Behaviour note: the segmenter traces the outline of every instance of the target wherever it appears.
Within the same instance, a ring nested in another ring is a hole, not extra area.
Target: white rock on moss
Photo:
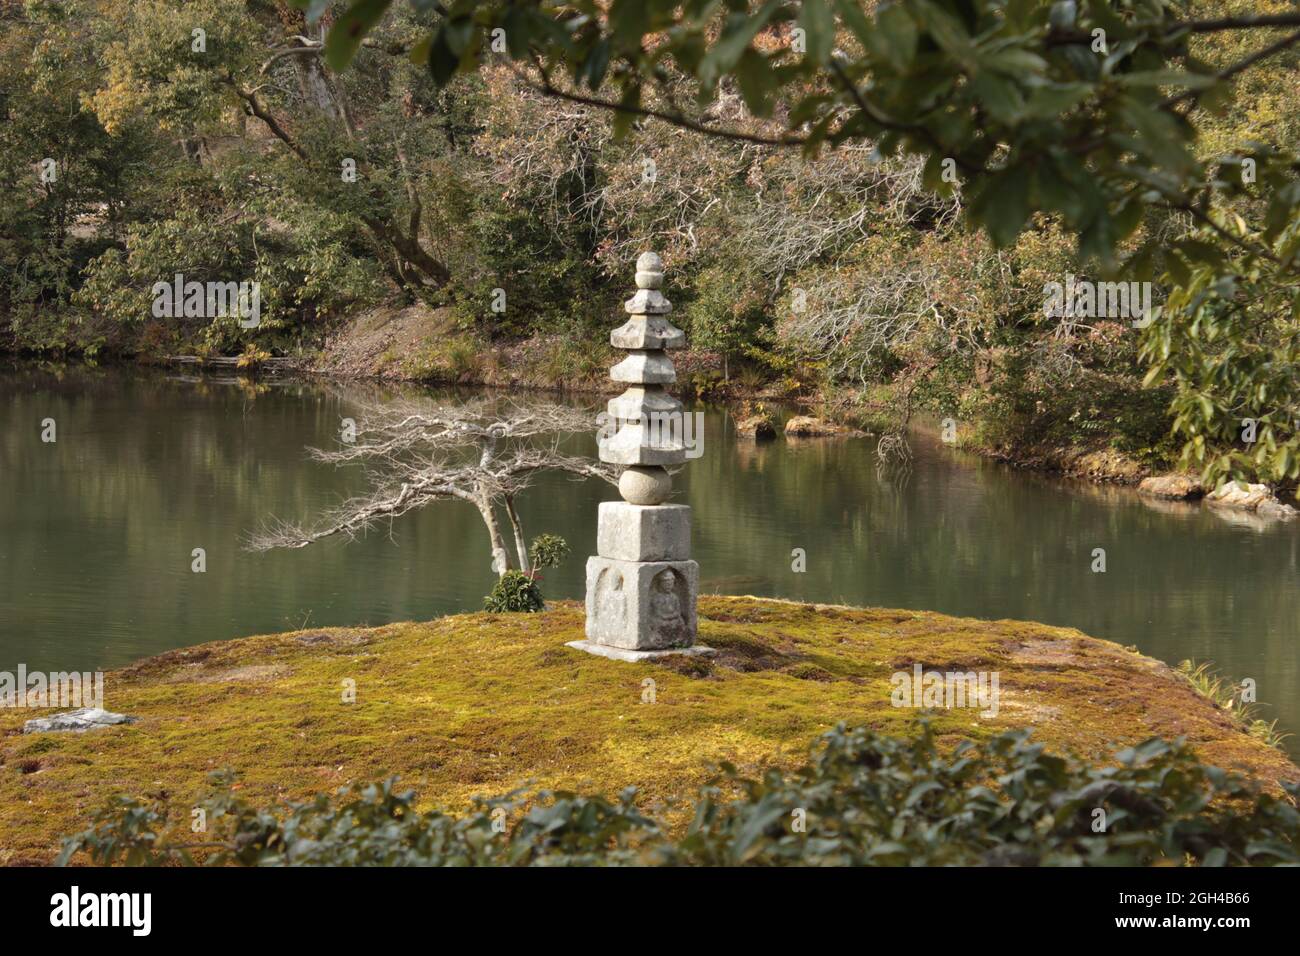
[[[59,713],[47,717],[35,718],[26,721],[23,728],[23,734],[43,732],[60,732],[65,731],[78,732],[118,725],[134,723],[137,718],[107,711],[101,708],[83,708]]]

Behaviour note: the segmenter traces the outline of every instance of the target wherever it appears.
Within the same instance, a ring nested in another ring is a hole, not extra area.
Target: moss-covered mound
[[[799,763],[811,739],[841,720],[900,735],[914,726],[916,711],[892,706],[890,676],[919,662],[928,670],[998,672],[1001,698],[997,717],[982,717],[976,707],[937,712],[933,725],[946,739],[983,738],[1010,727],[1031,725],[1046,743],[1091,758],[1151,736],[1187,737],[1203,760],[1269,781],[1300,777],[1284,755],[1249,736],[1160,662],[1074,631],[1031,623],[961,619],[931,613],[817,606],[743,597],[701,598],[701,641],[721,651],[714,661],[682,658],[634,665],[592,656],[564,646],[583,635],[583,609],[569,601],[533,615],[472,614],[378,628],[314,630],[210,644],[170,652],[106,676],[106,707],[139,717],[137,724],[82,734],[21,735],[22,722],[42,712],[0,710],[0,863],[48,862],[61,838],[85,826],[89,812],[115,793],[172,800],[182,826],[209,770],[235,768],[245,797],[271,803],[397,773],[420,792],[423,804],[460,809],[476,794],[496,794],[524,785],[585,788],[611,794],[635,784],[648,805],[669,797],[690,797],[721,759],[745,768]],[[343,702],[348,680],[355,682],[355,703]]]

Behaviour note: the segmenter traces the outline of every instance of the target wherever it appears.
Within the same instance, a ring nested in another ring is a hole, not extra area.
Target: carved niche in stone
[[[683,611],[683,600],[689,600],[685,581],[671,569],[664,569],[654,579],[651,585],[649,620],[653,645],[657,647],[672,647],[688,642],[691,636]]]
[[[596,602],[600,619],[608,624],[626,621],[626,595],[623,588],[623,575],[615,569],[604,568],[599,575],[596,588]]]

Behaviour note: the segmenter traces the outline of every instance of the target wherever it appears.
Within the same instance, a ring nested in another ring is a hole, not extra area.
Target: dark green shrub
[[[495,613],[512,612],[539,612],[544,610],[544,602],[540,591],[535,582],[528,574],[515,570],[509,570],[499,578],[489,594],[484,599],[485,610]]]
[[[213,774],[214,790],[203,802],[210,826],[201,843],[217,849],[203,862],[218,865],[1118,865],[1123,864],[1274,865],[1300,862],[1299,785],[1287,785],[1285,797],[1261,792],[1242,778],[1200,763],[1184,745],[1154,739],[1116,753],[1113,764],[1095,766],[1048,753],[1021,730],[940,753],[928,723],[915,739],[892,738],[841,725],[818,740],[808,764],[790,775],[772,769],[759,780],[747,779],[729,765],[698,795],[692,824],[678,837],[637,809],[632,787],[612,800],[561,791],[478,800],[465,816],[415,812],[415,794],[397,791],[395,779],[292,806],[281,815],[249,806],[231,793],[232,774]],[[189,814],[170,830],[166,807],[118,798],[97,814],[90,828],[65,840],[61,865],[84,851],[97,864],[193,863],[190,846],[170,839],[173,832],[187,833]]]
[[[534,568],[551,567],[558,567],[568,555],[571,550],[563,537],[551,534],[543,534],[535,537],[530,546],[530,554],[531,562]]]

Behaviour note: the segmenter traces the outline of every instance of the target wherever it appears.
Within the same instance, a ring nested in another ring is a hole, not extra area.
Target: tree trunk
[[[396,255],[414,268],[428,285],[441,289],[452,277],[449,268],[423,248],[418,233],[407,235],[399,228],[382,219],[362,213],[359,217],[376,241],[392,249]],[[264,106],[254,90],[244,90],[231,74],[227,74],[225,81],[244,102],[248,113],[262,121],[270,131],[308,165],[314,165],[312,158],[304,148]],[[418,229],[420,220],[416,214],[411,224]]]
[[[372,217],[363,215],[362,219],[365,224],[378,239],[391,247],[404,259],[418,270],[432,285],[440,287],[446,284],[451,278],[449,269],[423,249],[418,238],[405,235],[402,231]]]
[[[494,561],[499,553],[503,559],[499,566],[498,573],[499,577],[504,577],[506,571],[510,570],[510,561],[498,520],[493,510],[490,500],[479,498],[476,503],[489,533]]]
[[[506,495],[504,499],[506,511],[512,528],[521,569],[530,576],[533,570],[530,560],[521,523],[514,505],[513,495]]]
[[[326,72],[322,57],[313,55],[304,56],[300,55],[291,57],[301,96],[308,107],[325,115],[340,126],[349,139],[353,137],[354,129],[346,102],[337,86]],[[304,22],[303,28],[307,37],[319,44],[323,44],[325,30],[323,23],[308,25]]]

